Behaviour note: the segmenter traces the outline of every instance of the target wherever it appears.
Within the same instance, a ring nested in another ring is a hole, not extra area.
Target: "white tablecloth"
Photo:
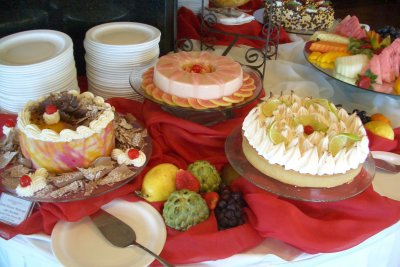
[[[350,249],[341,252],[312,255],[304,253],[295,248],[276,240],[267,239],[258,246],[246,252],[221,260],[187,265],[191,266],[305,266],[344,267],[348,266],[389,267],[400,266],[400,222],[397,223]],[[283,91],[293,90],[299,95],[329,98],[336,104],[341,104],[345,107],[360,108],[370,113],[378,110],[385,113],[392,121],[394,126],[400,127],[400,117],[397,113],[400,109],[400,101],[393,101],[393,98],[370,94],[366,95],[352,88],[348,88],[341,83],[328,78],[306,63],[302,52],[304,40],[292,35],[293,43],[279,46],[279,60],[268,62],[264,84],[265,90],[278,94]],[[42,266],[55,267],[61,265],[52,253],[51,244],[51,237],[43,234],[19,235],[8,241],[0,238],[0,266],[25,267],[35,267]],[[378,172],[373,183],[375,190],[383,195],[400,201],[400,176]],[[240,59],[246,49],[240,48],[234,48],[230,56]]]

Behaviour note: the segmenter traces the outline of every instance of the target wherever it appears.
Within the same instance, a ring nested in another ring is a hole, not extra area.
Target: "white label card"
[[[0,196],[0,221],[10,225],[18,225],[28,217],[31,213],[34,202],[18,198],[3,192]]]

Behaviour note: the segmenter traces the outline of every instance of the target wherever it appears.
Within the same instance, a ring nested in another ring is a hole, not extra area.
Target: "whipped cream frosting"
[[[33,196],[34,193],[42,189],[46,186],[47,182],[48,172],[45,168],[39,168],[32,174],[28,174],[31,178],[31,184],[28,186],[23,187],[19,184],[16,189],[16,193],[20,196],[24,197],[28,197]]]
[[[125,152],[120,149],[113,149],[112,154],[111,152],[111,157],[114,161],[115,159],[119,165],[123,164],[128,165],[132,165],[136,167],[140,167],[144,165],[146,161],[146,155],[141,151],[139,151],[139,155],[138,157],[134,159],[130,159],[128,155],[129,148]]]
[[[49,125],[57,124],[60,120],[60,114],[58,110],[57,111],[51,114],[46,113],[46,111],[43,115],[43,118],[46,124]]]
[[[15,127],[9,127],[5,125],[4,125],[2,129],[4,135],[7,136],[9,135],[11,131],[15,130]]]
[[[282,103],[273,111],[271,116],[265,116],[262,111],[262,103],[253,109],[246,117],[242,126],[243,134],[247,139],[249,143],[257,152],[261,156],[271,164],[277,164],[282,166],[287,170],[293,170],[300,173],[316,175],[328,175],[344,173],[349,170],[357,168],[360,164],[364,162],[369,153],[368,140],[366,132],[360,119],[355,113],[350,115],[343,109],[338,109],[332,104],[329,108],[317,102],[312,102],[310,98],[301,98],[293,94],[277,97]],[[360,137],[360,141],[356,141],[351,145],[340,150],[336,155],[332,155],[328,149],[330,141],[335,135],[343,133],[352,134]],[[312,133],[308,135],[304,133],[304,125],[295,122],[297,118],[309,115],[314,116],[328,128],[320,131],[316,130]],[[269,135],[269,130],[273,123],[280,125],[279,132],[287,141],[274,144]],[[271,98],[265,100],[270,102]]]
[[[57,142],[68,142],[77,139],[86,138],[96,133],[100,133],[110,122],[114,120],[114,112],[111,104],[105,103],[103,97],[95,96],[90,92],[85,92],[81,94],[76,90],[72,90],[67,93],[69,93],[78,97],[79,98],[84,98],[91,99],[93,104],[97,105],[102,110],[97,119],[90,122],[89,127],[85,126],[78,126],[76,130],[65,129],[58,133],[49,129],[44,129],[42,130],[30,120],[31,116],[30,107],[36,105],[45,99],[45,97],[40,98],[38,101],[29,101],[24,108],[18,115],[17,125],[18,129],[30,138],[44,141]]]

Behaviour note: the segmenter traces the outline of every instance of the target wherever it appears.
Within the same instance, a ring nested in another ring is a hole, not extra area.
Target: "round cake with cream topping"
[[[287,184],[302,187],[329,188],[351,182],[359,173],[369,153],[368,140],[366,132],[360,119],[356,114],[349,115],[345,109],[337,107],[325,99],[301,98],[293,94],[276,97],[271,96],[249,112],[242,125],[243,140],[242,145],[244,154],[249,162],[257,169],[266,175]]]
[[[45,168],[48,172],[61,173],[75,170],[79,167],[86,168],[97,158],[101,156],[110,156],[115,145],[114,122],[114,111],[110,104],[104,102],[103,98],[87,92],[81,94],[76,90],[65,92],[55,93],[35,101],[28,102],[19,114],[17,121],[17,127],[19,131],[19,139],[21,151],[25,157],[31,160],[35,168]]]
[[[231,95],[242,87],[243,79],[243,73],[240,64],[236,62],[232,59],[226,56],[221,56],[203,51],[195,52],[181,52],[169,54],[160,58],[156,64],[154,70],[154,84],[162,91],[171,95],[183,98],[194,98],[206,100],[214,99],[218,99],[222,97]]]

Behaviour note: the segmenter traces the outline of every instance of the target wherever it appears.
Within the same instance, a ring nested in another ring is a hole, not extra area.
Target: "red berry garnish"
[[[202,69],[202,66],[198,64],[194,64],[191,69],[191,72],[197,73],[201,73]]]
[[[132,160],[138,158],[139,156],[139,150],[137,149],[131,148],[133,149],[129,149],[127,153],[129,158]]]
[[[371,80],[370,78],[366,76],[362,76],[356,83],[359,87],[363,88],[368,89],[371,87]]]
[[[47,105],[45,111],[45,112],[50,115],[56,112],[57,112],[58,109],[57,108],[55,105],[49,104],[51,105]]]
[[[11,119],[7,119],[4,125],[10,128],[16,127],[15,126],[15,122]]]
[[[312,134],[314,131],[313,127],[310,125],[305,125],[304,128],[304,133],[308,135]]]
[[[31,177],[27,175],[24,175],[20,177],[19,182],[22,187],[26,187],[30,185],[32,181]]]

